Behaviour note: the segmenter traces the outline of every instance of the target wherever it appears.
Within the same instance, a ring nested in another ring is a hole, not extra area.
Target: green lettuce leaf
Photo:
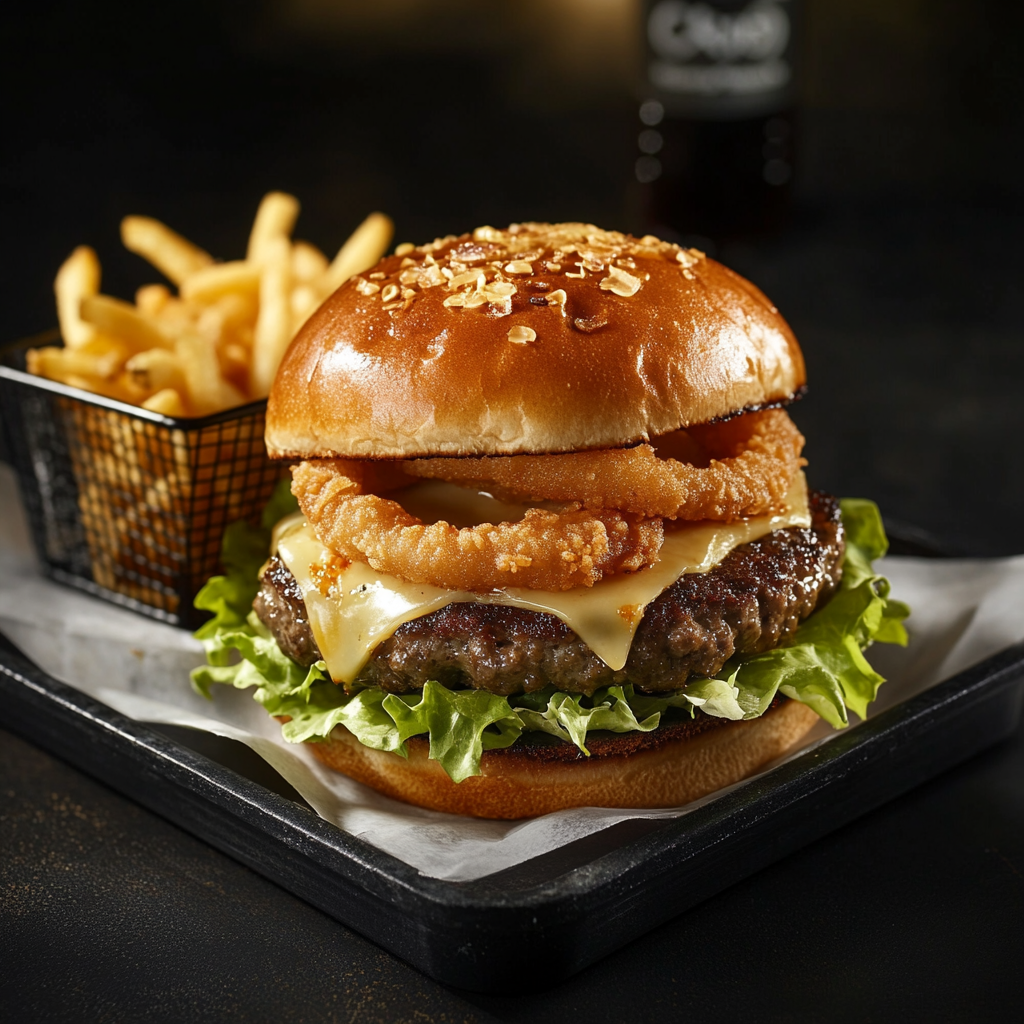
[[[410,737],[425,734],[429,737],[429,757],[438,761],[455,783],[480,772],[480,758],[483,750],[510,746],[521,734],[523,726],[505,698],[483,691],[452,691],[433,681],[427,681],[418,701],[416,695],[388,695],[383,702],[383,708],[393,720],[402,744]]]
[[[222,631],[242,627],[246,622],[259,587],[258,572],[268,555],[273,525],[299,508],[291,493],[288,479],[281,479],[262,513],[260,527],[254,527],[242,520],[228,526],[222,539],[221,560],[226,575],[211,577],[194,598],[194,605],[197,609],[211,612],[213,617],[196,631],[195,636],[204,642],[212,664],[224,663],[211,658],[223,658],[225,650],[217,639]]]
[[[526,730],[546,732],[576,745],[584,754],[589,755],[585,742],[587,732],[595,730],[618,732],[638,731],[650,732],[659,724],[662,707],[648,707],[642,721],[638,720],[636,713],[629,701],[634,695],[632,686],[610,686],[597,691],[590,698],[556,691],[551,687],[532,695],[524,695],[512,699],[515,712]]]
[[[476,690],[451,690],[429,680],[421,693],[394,696],[372,687],[350,694],[330,680],[323,661],[305,671],[286,656],[250,609],[273,523],[293,509],[289,492],[279,488],[259,530],[237,523],[226,532],[222,557],[227,574],[211,579],[196,599],[197,606],[213,612],[215,617],[196,633],[206,646],[209,664],[193,671],[193,686],[208,697],[213,683],[253,689],[254,698],[283,723],[282,736],[289,742],[323,742],[341,724],[367,746],[408,757],[406,742],[412,736],[427,735],[430,754],[456,782],[479,773],[482,751],[510,746],[525,732],[542,732],[574,744],[586,755],[588,732],[653,731],[669,709],[686,714],[702,713],[734,720],[761,716],[779,692],[806,704],[837,729],[848,724],[848,709],[863,717],[882,680],[861,652],[873,642],[907,643],[903,620],[910,612],[903,603],[890,599],[888,581],[873,571],[872,564],[888,547],[877,506],[866,500],[843,500],[842,511],[847,538],[842,586],[829,603],[802,623],[788,644],[763,654],[736,656],[712,679],[691,679],[682,691],[651,696],[636,693],[631,685],[603,687],[589,697],[548,689],[507,698]]]
[[[888,546],[877,505],[863,499],[844,499],[841,504],[846,540],[842,586],[829,602],[803,622],[787,644],[762,654],[738,656],[726,664],[716,678],[736,687],[736,704],[744,710],[743,718],[755,718],[765,711],[778,692],[806,704],[837,729],[848,725],[847,709],[863,718],[883,679],[868,663],[862,652],[875,641],[905,645],[908,637],[901,621],[910,614],[906,604],[889,599],[889,582],[873,570],[871,562],[885,554]],[[696,692],[702,681],[690,681],[685,691]],[[734,717],[704,705],[705,713]]]

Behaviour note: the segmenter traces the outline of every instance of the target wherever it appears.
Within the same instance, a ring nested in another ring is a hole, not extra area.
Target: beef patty
[[[551,684],[561,691],[587,694],[604,685],[629,683],[648,693],[680,689],[690,675],[713,676],[734,653],[760,653],[789,638],[802,620],[830,597],[840,582],[844,537],[837,500],[820,492],[810,492],[812,526],[778,531],[739,547],[709,572],[684,575],[647,607],[623,670],[611,670],[561,619],[546,613],[492,604],[456,603],[404,624],[375,649],[357,682],[401,694],[419,689],[430,679],[453,688],[474,687],[505,695],[534,691]],[[274,556],[264,570],[254,608],[286,654],[305,667],[320,658],[297,583],[285,565]]]

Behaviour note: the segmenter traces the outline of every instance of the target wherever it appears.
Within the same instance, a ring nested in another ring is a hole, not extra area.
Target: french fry
[[[362,272],[375,264],[385,254],[393,235],[394,225],[390,218],[379,212],[370,214],[357,228],[341,248],[321,279],[321,293],[325,296],[333,292],[352,276]]]
[[[93,339],[80,348],[72,351],[81,356],[92,359],[95,368],[94,373],[107,379],[113,379],[123,371],[125,364],[131,353],[131,348],[119,340],[102,334],[97,334]]]
[[[121,379],[110,381],[101,378],[71,373],[64,376],[54,378],[67,385],[131,404],[138,404],[140,397],[137,392],[127,387]]]
[[[73,358],[75,350],[67,348],[48,347],[40,349],[30,350],[26,353],[26,364],[30,373],[60,382],[66,382],[66,378],[71,375],[90,376],[91,365],[84,365],[78,360]]]
[[[310,243],[298,241],[293,244],[291,255],[291,269],[293,280],[302,283],[316,282],[326,271],[329,264],[327,258],[320,249]]]
[[[81,301],[81,315],[83,320],[107,334],[112,335],[138,351],[154,347],[170,348],[174,342],[158,327],[159,320],[149,318],[130,304],[107,295],[90,295]]]
[[[218,347],[218,355],[223,376],[243,393],[247,395],[250,391],[250,375],[251,351],[249,347],[236,342],[230,342]]]
[[[171,417],[182,417],[188,415],[178,391],[172,388],[165,388],[158,391],[142,402],[142,407]]]
[[[221,372],[215,347],[197,334],[186,332],[175,341],[175,352],[183,369],[188,387],[189,405],[194,413],[201,416],[244,403],[245,398],[239,390],[225,380]]]
[[[225,312],[217,306],[211,306],[202,310],[195,324],[195,328],[198,333],[212,344],[216,345],[221,341],[225,332]]]
[[[114,382],[126,397],[122,399],[133,404],[140,405],[150,394],[149,390],[141,387],[138,384],[126,370],[122,370]]]
[[[131,353],[129,347],[118,340],[98,333],[94,338],[79,348],[71,351],[76,355],[93,361],[94,368],[93,373],[106,379],[113,379],[123,368]]]
[[[142,314],[150,316],[159,315],[171,298],[171,294],[168,288],[162,284],[142,285],[136,292],[135,302],[137,307]]]
[[[121,225],[121,239],[126,248],[144,257],[176,285],[180,285],[187,277],[213,262],[210,255],[181,236],[156,219],[138,216],[130,216],[123,219]]]
[[[202,309],[194,324],[196,332],[214,344],[220,346],[235,342],[241,342],[250,347],[258,313],[258,295],[237,293],[223,296],[218,302]]]
[[[222,320],[224,330],[237,332],[241,328],[254,328],[258,316],[259,300],[258,293],[238,292],[221,297],[211,308],[215,309]]]
[[[291,292],[290,304],[292,316],[292,331],[293,337],[320,303],[320,293],[310,284],[300,284]]]
[[[292,337],[292,323],[290,285],[290,248],[286,238],[280,236],[267,243],[261,275],[260,294],[260,307],[254,335],[252,369],[252,391],[257,398],[268,394],[281,358]]]
[[[173,339],[182,332],[194,329],[199,312],[199,308],[175,296],[171,296],[161,309],[155,318],[161,332]]]
[[[128,355],[126,347],[116,341],[97,335],[84,345],[77,348],[48,347],[27,352],[27,363],[30,372],[56,380],[63,380],[70,375],[107,380],[113,380],[121,370]]]
[[[188,392],[188,384],[178,356],[173,352],[163,349],[154,348],[134,355],[127,362],[125,368],[139,387],[150,394],[164,390],[173,389],[181,395]]]
[[[58,270],[54,285],[61,336],[67,346],[73,348],[83,345],[95,335],[95,328],[83,320],[80,314],[81,301],[98,293],[101,273],[98,259],[94,250],[87,246],[78,246]]]
[[[258,293],[260,283],[260,269],[256,263],[247,260],[215,264],[199,270],[183,280],[180,287],[180,295],[185,300],[204,304],[215,302],[226,295],[238,292]]]
[[[276,257],[268,247],[278,238],[289,238],[299,213],[300,205],[295,197],[283,192],[270,192],[262,199],[254,221],[249,240],[246,260],[261,266],[269,256]]]

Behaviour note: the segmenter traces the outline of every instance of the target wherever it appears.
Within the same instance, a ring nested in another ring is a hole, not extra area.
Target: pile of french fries
[[[101,268],[95,251],[80,245],[60,268],[54,285],[63,346],[29,350],[26,363],[30,372],[173,417],[202,416],[267,396],[282,355],[293,337],[319,304],[346,280],[375,264],[389,247],[393,231],[392,221],[380,212],[369,215],[330,261],[315,245],[290,238],[300,209],[296,197],[272,191],[260,202],[244,259],[221,263],[159,221],[141,216],[127,216],[121,223],[121,239],[128,249],[144,257],[177,288],[177,296],[164,284],[147,284],[137,291],[134,304],[99,293]]]
[[[291,239],[300,204],[293,196],[273,191],[260,202],[244,260],[220,262],[155,219],[130,216],[120,224],[124,246],[147,259],[175,288],[153,283],[139,289],[133,304],[100,293],[100,263],[91,247],[78,247],[60,268],[54,285],[63,346],[29,350],[26,365],[34,373],[172,417],[200,417],[266,397],[287,344],[319,304],[348,278],[373,266],[389,247],[393,224],[383,213],[370,214],[330,261],[315,245]],[[193,594],[218,567],[221,534],[229,523],[258,516],[282,471],[266,458],[260,410],[209,424],[166,424],[60,396],[57,407],[66,420],[69,453],[78,496],[79,524],[89,549],[91,578],[104,588],[172,615],[184,615]]]

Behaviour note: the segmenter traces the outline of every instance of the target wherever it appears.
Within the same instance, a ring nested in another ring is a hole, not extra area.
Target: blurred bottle
[[[800,0],[645,0],[646,74],[639,111],[635,173],[641,200],[641,214],[648,230],[684,239],[698,236],[716,241],[772,231],[782,225],[788,211],[795,150],[795,40]]]

